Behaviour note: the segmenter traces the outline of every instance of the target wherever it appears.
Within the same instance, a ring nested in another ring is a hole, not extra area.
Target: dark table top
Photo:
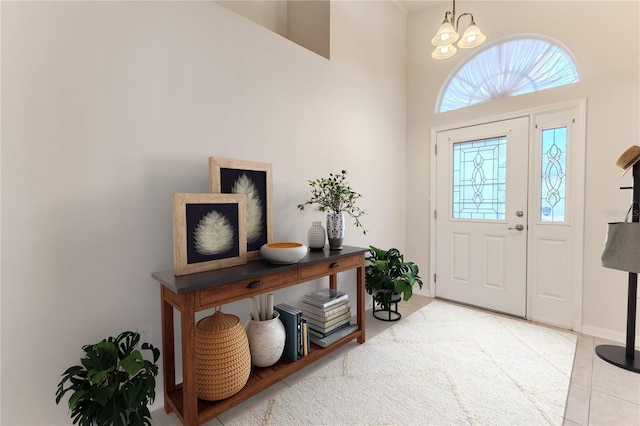
[[[322,251],[311,251],[296,264],[273,264],[263,259],[252,261],[241,265],[198,273],[180,276],[175,276],[173,271],[162,271],[151,273],[152,277],[168,288],[177,293],[185,293],[237,281],[254,278],[274,273],[311,265],[329,260],[335,260],[355,254],[368,252],[367,248],[345,246],[340,250],[330,250],[326,248]]]

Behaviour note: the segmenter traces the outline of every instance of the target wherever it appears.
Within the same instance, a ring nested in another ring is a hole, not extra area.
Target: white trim
[[[576,110],[576,120],[580,125],[575,128],[577,144],[575,155],[575,164],[581,168],[582,176],[585,176],[586,146],[586,98],[579,99],[538,107],[450,124],[443,125],[431,128],[431,175],[430,202],[430,262],[429,295],[434,298],[437,282],[434,282],[434,274],[436,270],[436,220],[433,213],[439,208],[436,204],[436,181],[437,170],[435,150],[438,132],[446,131],[488,123],[528,116],[530,120],[530,127],[534,123],[533,119],[536,114],[548,113],[561,110],[572,109]],[[583,331],[582,320],[583,274],[584,252],[584,210],[585,190],[584,181],[574,183],[574,187],[575,206],[582,206],[582,208],[571,208],[571,222],[574,230],[572,248],[576,254],[572,270],[574,278],[573,313],[573,331]],[[529,309],[527,309],[527,317],[529,320]]]
[[[435,297],[436,291],[435,293],[436,280],[434,280],[434,276],[436,268],[436,217],[435,212],[437,208],[436,199],[437,166],[436,168],[437,160],[436,148],[437,140],[437,133],[442,130],[437,127],[431,129],[430,158],[431,158],[430,171],[430,180],[431,184],[429,200],[430,218],[430,228],[429,232],[430,238],[430,263],[429,292],[429,297]]]
[[[2,260],[1,245],[2,237],[1,224],[2,222],[0,213],[0,367],[2,365],[2,361],[1,357],[2,351],[2,330],[2,300],[1,296],[2,292],[2,275],[1,270]],[[2,410],[2,398],[1,385],[0,388],[0,419],[2,418],[1,414]],[[2,139],[0,136],[0,173],[1,171],[1,163],[2,143]],[[0,1],[0,21],[1,23],[2,11],[2,6]],[[1,204],[2,194],[1,190],[0,191],[0,212],[2,211]],[[0,130],[2,127],[1,118],[2,116],[0,106]],[[0,83],[0,100],[1,98],[2,88]],[[0,369],[0,382],[2,382],[2,374]],[[0,177],[0,189],[2,189],[2,182]],[[0,81],[2,81],[1,76],[1,70],[0,73]],[[1,34],[0,36],[0,47],[1,45]],[[0,59],[1,57],[1,50],[0,52]]]
[[[583,328],[582,320],[583,290],[584,250],[585,199],[586,169],[586,122],[587,118],[586,113],[586,99],[582,98],[577,103],[575,107],[576,119],[581,125],[574,128],[576,140],[580,142],[574,146],[574,153],[573,157],[574,164],[583,177],[582,184],[578,186],[573,181],[572,203],[574,207],[571,214],[572,222],[572,236],[574,253],[579,253],[573,265],[574,282],[573,295],[574,304],[573,321],[573,330],[580,332]],[[582,206],[582,211],[579,211],[578,206]]]

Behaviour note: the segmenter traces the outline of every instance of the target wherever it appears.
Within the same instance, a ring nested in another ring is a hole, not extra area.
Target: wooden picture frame
[[[230,194],[201,194],[175,193],[173,197],[174,272],[176,276],[184,275],[243,264],[247,263],[245,216],[245,196]]]
[[[211,193],[221,193],[243,194],[247,197],[246,204],[247,260],[253,260],[260,259],[260,247],[267,243],[273,242],[273,221],[272,208],[273,198],[272,165],[268,163],[223,158],[209,157],[209,188]]]

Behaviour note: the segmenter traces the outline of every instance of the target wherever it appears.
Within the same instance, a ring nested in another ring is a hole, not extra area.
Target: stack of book
[[[299,309],[283,303],[274,306],[274,310],[278,311],[280,315],[280,319],[284,326],[286,339],[283,354],[284,357],[292,361],[295,361],[309,354],[310,350],[310,345],[308,337],[308,332],[307,321],[303,316],[303,312]]]
[[[303,317],[307,322],[308,326],[309,340],[313,343],[321,347],[326,347],[351,333],[356,330],[359,326],[350,324],[351,318],[350,302],[346,293],[336,290],[326,288],[319,291],[305,295],[302,304]]]

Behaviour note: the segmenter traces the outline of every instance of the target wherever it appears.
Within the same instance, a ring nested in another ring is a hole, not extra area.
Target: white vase
[[[284,326],[279,318],[279,312],[273,312],[273,319],[262,321],[255,321],[250,319],[246,322],[245,327],[248,339],[252,365],[259,367],[267,367],[276,363],[282,355],[284,349],[286,336]]]
[[[326,234],[325,230],[322,226],[320,221],[313,221],[312,225],[308,231],[308,246],[310,250],[320,250],[324,249],[326,238]]]
[[[327,213],[327,233],[329,244],[331,250],[337,250],[342,249],[342,245],[344,240],[345,218],[344,213]]]

